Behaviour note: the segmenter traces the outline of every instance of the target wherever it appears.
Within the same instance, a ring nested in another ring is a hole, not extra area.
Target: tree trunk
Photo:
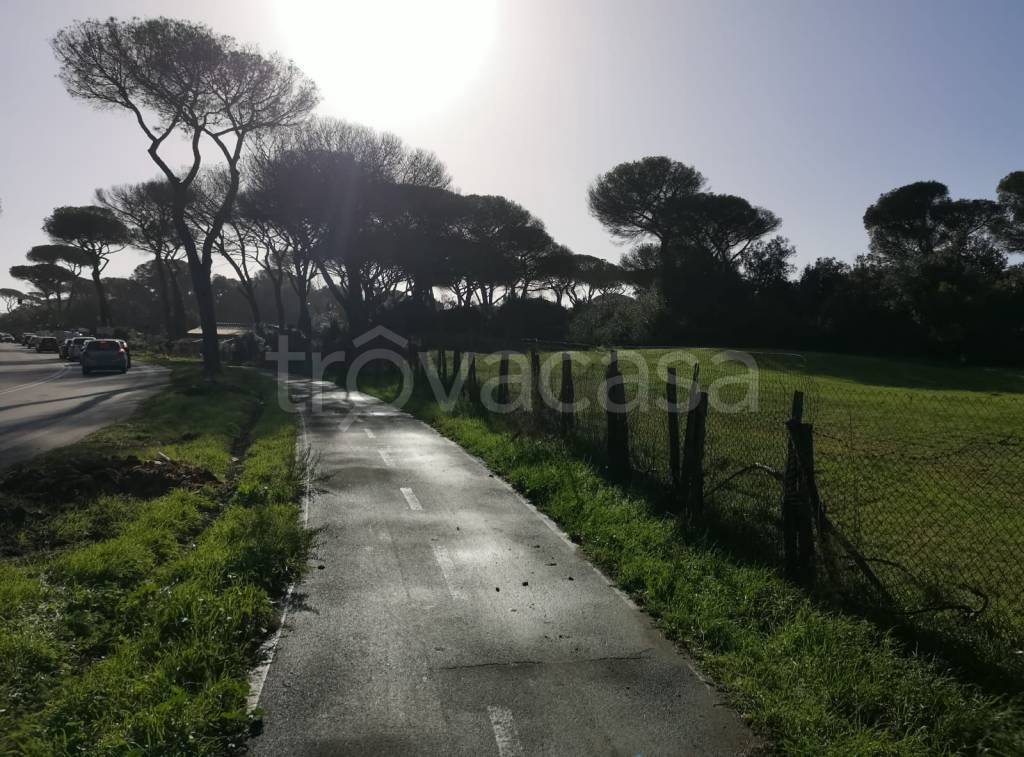
[[[198,307],[202,336],[203,371],[206,378],[214,378],[222,373],[217,330],[216,313],[209,268],[200,258],[194,237],[185,220],[186,193],[188,188],[175,187],[176,193],[173,216],[176,230],[185,250],[194,294]]]
[[[251,282],[240,281],[239,284],[250,308],[253,319],[254,329],[259,330],[261,322],[261,316],[255,290]]]
[[[194,256],[186,250],[189,257],[191,278],[194,292],[197,302],[202,331],[203,373],[208,377],[215,377],[221,374],[221,362],[220,357],[215,304],[209,270],[196,256],[195,263],[190,259]]]
[[[348,288],[347,286],[349,304],[348,311],[350,335],[356,336],[365,332],[368,325],[362,296],[363,288],[362,273],[359,269],[358,263],[346,262],[346,269],[348,280]]]
[[[100,269],[98,265],[94,265],[92,269],[92,278],[98,302],[100,325],[104,327],[111,327],[111,321],[109,309],[100,275]]]
[[[184,300],[178,279],[177,273],[172,266],[167,269],[171,298],[170,302],[171,318],[169,333],[170,337],[175,339],[183,337],[187,331],[186,315],[185,311]]]
[[[299,294],[297,328],[307,342],[312,337],[311,315],[310,317],[307,292],[304,291]]]
[[[286,325],[285,314],[282,292],[282,282],[280,278],[275,278],[271,277],[273,283],[275,304],[277,315],[278,327],[279,331],[284,329]]]
[[[156,274],[164,331],[168,336],[172,336],[172,322],[167,277],[167,271],[161,254],[155,254],[154,261],[154,270]]]

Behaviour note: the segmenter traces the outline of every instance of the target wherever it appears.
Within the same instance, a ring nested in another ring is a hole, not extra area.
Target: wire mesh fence
[[[472,356],[438,352],[420,355],[425,369],[453,379],[456,362],[464,380],[472,364],[473,378],[463,387],[473,409],[535,433],[560,434],[608,472],[655,484],[678,516],[714,532],[752,558],[797,569],[792,575],[814,587],[967,646],[982,648],[996,666],[1019,670],[1024,663],[1024,507],[1020,493],[1024,480],[1024,384],[982,382],[968,389],[921,385],[900,378],[830,375],[798,354],[662,349],[603,351],[583,350],[491,353]],[[700,392],[707,393],[706,419],[696,424]],[[608,404],[618,385],[624,407]],[[566,378],[571,381],[571,408],[564,403]],[[801,559],[801,539],[812,541]],[[679,404],[670,404],[674,386]]]

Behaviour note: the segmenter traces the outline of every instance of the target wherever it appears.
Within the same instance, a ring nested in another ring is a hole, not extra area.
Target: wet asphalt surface
[[[322,395],[323,411],[304,413],[305,440],[318,460],[314,490],[307,504],[308,525],[320,533],[309,575],[297,588],[270,666],[255,675],[265,729],[249,744],[255,755],[726,755],[750,753],[757,743],[744,723],[700,677],[689,659],[655,629],[653,624],[588,563],[558,529],[476,459],[422,423],[370,397],[333,388]],[[291,384],[296,397],[310,392],[309,381]]]

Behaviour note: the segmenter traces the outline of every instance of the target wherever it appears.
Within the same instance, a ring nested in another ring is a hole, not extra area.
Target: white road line
[[[250,689],[247,699],[247,711],[251,712],[257,708],[265,683],[285,626],[295,586],[294,582],[288,586],[282,602],[282,611],[279,625],[273,636],[261,646],[260,655],[262,661],[250,675],[249,679]],[[304,528],[308,526],[309,504],[313,495],[312,484],[312,464],[307,464],[304,477],[305,491],[302,498],[302,520]],[[300,432],[297,442],[296,456],[303,455],[309,463],[310,445],[306,420],[304,414],[299,412]]]
[[[455,572],[455,565],[445,546],[439,545],[434,545],[433,548],[434,557],[442,573],[449,593],[453,599],[464,599],[465,595],[454,585],[453,580]]]
[[[411,488],[405,487],[401,487],[401,491],[411,510],[418,511],[422,511],[422,506],[416,495]]]
[[[387,450],[378,450],[379,455],[387,467],[395,467],[395,463],[390,454]]]
[[[365,433],[368,438],[372,439],[376,438],[374,433],[371,429],[367,428],[363,428],[364,433]]]
[[[68,370],[68,366],[66,365],[59,368],[56,372],[45,378],[37,381],[19,385],[0,391],[0,395],[3,395],[37,386],[50,381],[58,377]]]
[[[499,755],[501,757],[522,757],[524,753],[520,742],[511,711],[503,707],[490,706],[487,708]]]

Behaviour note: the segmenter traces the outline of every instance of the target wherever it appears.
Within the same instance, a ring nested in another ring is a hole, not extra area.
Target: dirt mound
[[[160,496],[175,488],[197,489],[208,484],[218,484],[218,479],[206,469],[166,459],[142,460],[133,456],[115,458],[54,460],[42,466],[27,463],[13,466],[0,477],[0,491],[6,496],[35,503],[55,503],[94,497],[101,494],[122,494],[140,498],[152,498]]]

